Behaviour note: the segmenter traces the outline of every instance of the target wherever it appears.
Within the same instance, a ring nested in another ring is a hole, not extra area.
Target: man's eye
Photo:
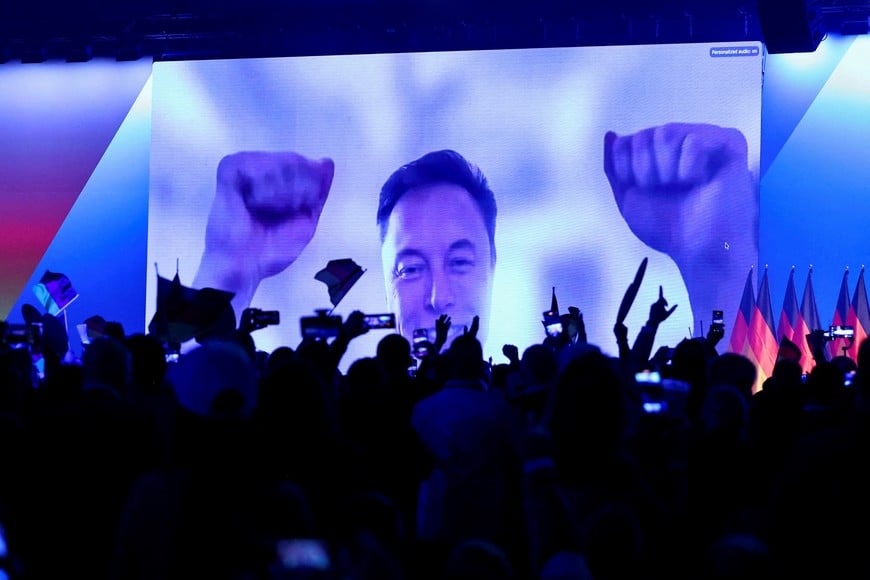
[[[448,262],[449,272],[456,274],[468,274],[473,270],[475,263],[473,259],[462,257],[464,258],[451,258]]]
[[[395,277],[402,280],[415,280],[422,276],[426,271],[426,265],[421,263],[419,264],[414,264],[400,265],[395,272]]]

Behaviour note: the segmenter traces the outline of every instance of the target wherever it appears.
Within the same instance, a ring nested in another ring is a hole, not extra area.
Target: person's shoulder
[[[412,419],[416,419],[438,404],[438,402],[442,397],[442,388],[429,393],[423,393],[412,406]]]
[[[487,395],[486,391],[475,382],[450,380],[444,383],[440,388],[424,396],[414,405],[413,414],[416,417],[426,413],[466,407]]]

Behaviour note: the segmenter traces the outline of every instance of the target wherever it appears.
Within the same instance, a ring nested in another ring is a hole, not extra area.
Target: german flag
[[[807,340],[807,335],[814,330],[820,330],[820,320],[812,280],[813,268],[811,264],[808,272],[800,307],[800,327],[795,329],[795,337],[794,341],[801,350],[801,360],[804,373],[809,373],[815,365],[815,362],[812,350]]]
[[[801,315],[797,299],[794,279],[795,267],[792,266],[789,276],[779,319],[777,326],[777,342],[781,342],[784,337],[797,344],[799,340],[805,340],[805,337],[796,337],[796,333],[802,325],[800,319]]]
[[[835,311],[832,318],[831,326],[842,326],[847,324],[847,319],[851,306],[851,302],[848,289],[848,282],[849,268],[846,266],[842,280]],[[829,341],[827,346],[828,352],[830,358],[843,355],[848,344],[848,339],[840,338]]]
[[[755,308],[752,313],[749,326],[748,340],[755,359],[758,372],[753,392],[759,391],[764,382],[772,373],[775,363],[778,349],[769,288],[767,266],[764,272],[759,288]]]
[[[755,294],[752,280],[753,268],[750,268],[746,281],[742,297],[732,330],[730,339],[729,348],[730,352],[741,354],[747,357],[751,352],[749,345],[748,338],[749,326],[753,310],[755,309]]]
[[[854,340],[851,347],[847,350],[847,355],[857,363],[858,354],[858,350],[861,344],[867,337],[870,330],[870,307],[868,307],[868,297],[864,279],[864,267],[862,266],[850,306],[846,324],[854,328]]]

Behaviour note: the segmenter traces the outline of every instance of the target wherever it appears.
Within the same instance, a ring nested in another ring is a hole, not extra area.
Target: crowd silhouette
[[[870,515],[866,461],[870,447],[870,341],[861,344],[857,364],[844,357],[826,361],[823,348],[807,377],[787,347],[761,390],[753,393],[756,369],[744,355],[716,351],[721,335],[713,332],[652,353],[656,331],[672,312],[661,292],[631,346],[623,323],[614,325],[615,357],[586,342],[582,316],[573,308],[561,334],[525,348],[504,345],[504,363],[485,362],[475,322],[448,345],[449,316],[436,320],[437,337],[418,366],[405,337],[385,333],[373,354],[339,370],[348,343],[366,331],[359,312],[350,313],[334,340],[308,340],[267,353],[257,351],[249,328],[210,336],[175,362],[167,362],[165,344],[151,334],[129,334],[109,322],[76,361],[49,345],[1,345],[0,357],[0,438],[3,454],[0,482],[0,569],[9,578],[171,579],[176,578],[385,580],[703,578],[870,577],[861,528]],[[32,349],[39,348],[45,367],[35,372]]]

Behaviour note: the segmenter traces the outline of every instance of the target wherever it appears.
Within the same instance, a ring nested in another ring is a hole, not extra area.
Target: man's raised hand
[[[643,243],[670,256],[679,268],[687,289],[695,318],[714,309],[736,310],[747,270],[757,261],[758,242],[757,237],[759,208],[756,183],[748,164],[748,146],[745,136],[737,129],[697,123],[669,123],[626,135],[606,134],[604,140],[604,169],[618,207],[628,226]]]
[[[329,159],[313,160],[293,152],[274,152],[242,151],[225,156],[218,164],[216,190],[205,233],[205,249],[194,284],[198,288],[209,286],[237,293],[233,305],[237,312],[248,306],[261,280],[284,271],[298,257],[313,237],[331,186],[335,164]]]

